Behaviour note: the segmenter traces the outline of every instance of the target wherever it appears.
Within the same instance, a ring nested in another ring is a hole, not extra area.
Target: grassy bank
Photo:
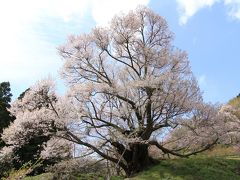
[[[215,157],[201,156],[191,157],[193,158],[183,159],[179,159],[163,160],[157,165],[145,171],[140,173],[134,177],[127,179],[132,180],[159,180],[157,179],[164,180],[240,180],[240,157],[238,156]],[[74,179],[83,180],[88,180],[105,179],[102,177],[98,177],[93,174],[82,174]],[[38,176],[25,178],[24,180],[52,180],[52,174],[44,174]],[[125,178],[119,178],[115,177],[111,179],[123,179]]]
[[[153,167],[146,171],[141,173],[135,177],[129,179],[134,180],[159,179],[164,180],[240,180],[240,156],[218,157],[214,157],[198,156],[187,159],[183,159],[165,160],[161,161],[158,165]]]

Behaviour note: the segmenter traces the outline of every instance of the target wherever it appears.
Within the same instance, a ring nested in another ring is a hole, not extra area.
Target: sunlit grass
[[[37,176],[25,177],[24,180],[52,180],[52,174],[50,173],[45,173]]]
[[[187,159],[181,159],[165,160],[161,161],[158,165],[153,167],[148,170],[141,173],[135,177],[130,179],[133,180],[157,179],[166,180],[164,179],[173,180],[240,180],[240,157],[204,157],[198,156],[200,157],[194,157]]]
[[[152,167],[145,171],[138,174],[134,177],[127,179],[134,180],[195,180],[240,180],[240,152],[235,149],[231,147],[223,147],[219,146],[209,151],[205,152],[200,155],[194,156],[187,159],[178,158],[174,159],[161,160],[158,165]],[[80,174],[75,177],[75,179],[80,180],[100,180],[105,178],[103,176],[99,176],[95,173],[91,173],[87,174]],[[52,176],[49,172],[41,175],[33,177],[28,177],[23,180],[51,180]],[[125,177],[112,177],[111,180],[123,180]]]

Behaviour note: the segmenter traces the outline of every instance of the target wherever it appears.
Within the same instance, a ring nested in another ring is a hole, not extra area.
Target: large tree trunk
[[[132,175],[137,173],[141,171],[154,164],[154,160],[149,156],[148,151],[148,145],[142,144],[134,144],[130,146],[130,152],[129,150],[126,154],[125,152],[124,158],[127,163],[127,168],[128,166],[126,173],[127,176],[132,176]]]

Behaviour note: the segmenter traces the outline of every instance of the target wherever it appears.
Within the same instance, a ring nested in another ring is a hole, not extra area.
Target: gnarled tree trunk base
[[[125,170],[127,177],[132,176],[137,173],[142,171],[157,163],[157,160],[156,160],[149,156],[148,151],[148,145],[142,144],[135,144],[130,146],[131,150],[131,153],[128,153],[128,154],[127,158],[125,155],[125,159],[127,162],[127,170]]]

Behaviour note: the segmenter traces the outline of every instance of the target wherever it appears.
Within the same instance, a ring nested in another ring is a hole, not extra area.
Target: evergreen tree
[[[12,107],[10,105],[12,95],[11,91],[10,84],[9,82],[4,82],[0,83],[0,137],[2,133],[4,128],[8,127],[11,122],[15,119],[15,117],[11,115],[11,114],[8,110],[8,108]],[[1,148],[6,144],[2,141],[1,137],[0,139],[0,148]]]

